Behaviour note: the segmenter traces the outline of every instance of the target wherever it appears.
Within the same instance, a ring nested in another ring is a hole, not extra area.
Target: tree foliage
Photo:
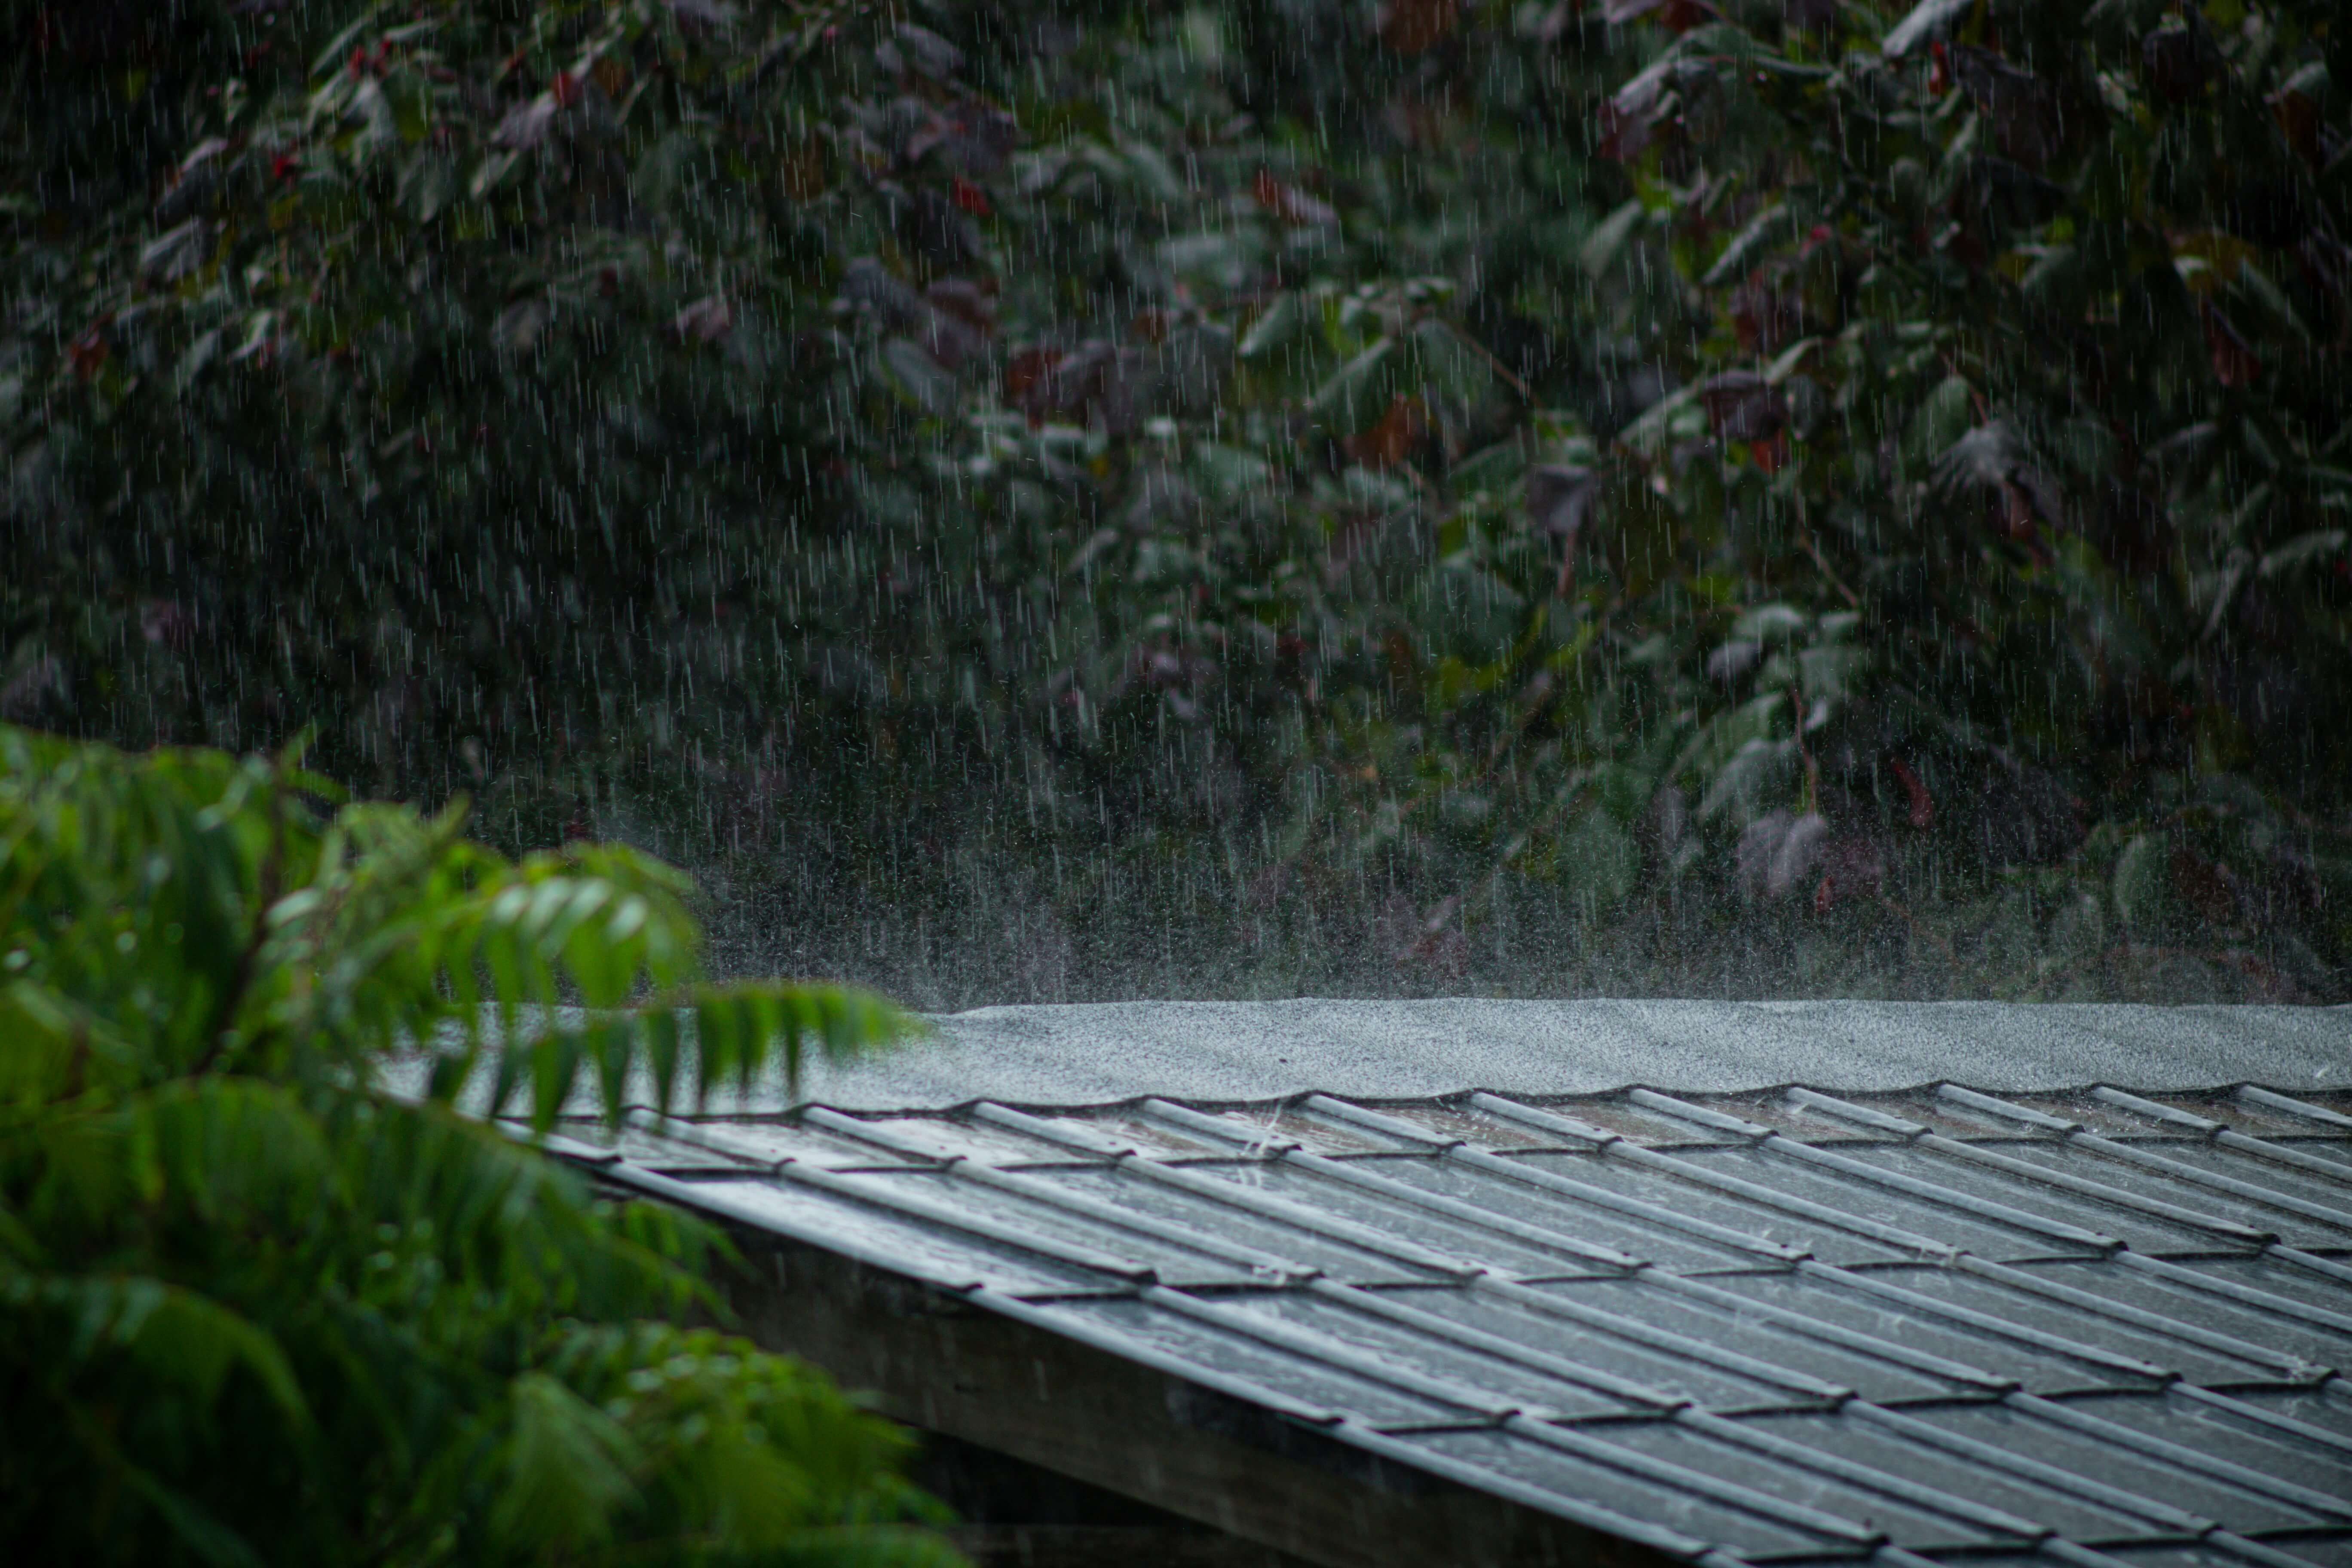
[[[113,1563],[618,1563],[642,1560],[953,1564],[953,1553],[904,1522],[931,1509],[898,1475],[905,1440],[811,1370],[718,1332],[658,1321],[717,1310],[699,1272],[715,1239],[676,1211],[594,1201],[583,1179],[456,1104],[487,1036],[529,1069],[512,1088],[544,1125],[585,1068],[617,1084],[637,1065],[667,1104],[682,1012],[706,1081],[743,1083],[796,1061],[801,1041],[839,1054],[887,1039],[898,1019],[877,999],[826,987],[768,984],[688,990],[697,938],[675,873],[628,851],[584,847],[510,862],[459,837],[459,814],[316,803],[331,787],[285,764],[188,751],[136,757],[0,727],[0,1533],[33,1555]],[[388,1057],[428,1046],[442,1064],[421,1096],[394,1096],[378,1081]],[[515,1009],[562,999],[588,1006],[543,1012],[526,1047]]]
[[[246,738],[321,722],[321,765],[393,791],[480,787],[509,835],[543,841],[565,818],[698,817],[695,849],[811,930],[842,897],[1031,931],[991,967],[1049,994],[1087,930],[1118,951],[1196,930],[1195,956],[1351,943],[1430,984],[1532,976],[1498,952],[1636,951],[1614,973],[1719,984],[1767,926],[1849,964],[1885,952],[1923,987],[2100,991],[2150,965],[2278,994],[2339,994],[2347,954],[2347,37],[2331,5],[2297,0],[1495,3],[1247,0],[1204,5],[311,0],[310,5],[16,10],[5,627],[5,704],[99,732]]]

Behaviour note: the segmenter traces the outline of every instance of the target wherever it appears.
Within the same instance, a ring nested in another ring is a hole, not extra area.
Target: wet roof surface
[[[557,1149],[616,1180],[962,1296],[976,1305],[1241,1398],[1363,1449],[1690,1561],[2050,1562],[2168,1568],[2352,1565],[2352,1100],[2245,1088],[2190,1095],[2107,1089],[1997,1096],[1950,1084],[1859,1097],[1799,1088],[1730,1095],[1462,1096],[1404,1100],[1303,1095],[1259,1104],[1149,1099],[1083,1110],[983,1101],[956,1110],[858,1115],[816,1106],[790,1115],[567,1123]]]
[[[1073,1106],[1152,1093],[1177,1099],[1260,1100],[1324,1089],[1388,1098],[1441,1095],[1480,1088],[1528,1095],[1591,1093],[1648,1083],[1691,1092],[1733,1092],[1801,1081],[1840,1092],[1891,1090],[1956,1075],[1988,1090],[2048,1090],[2105,1081],[2156,1089],[2192,1089],[2247,1080],[2307,1089],[2352,1089],[2352,1007],[1858,1002],[1556,1001],[1454,998],[1415,1001],[1166,1002],[992,1007],[934,1018],[935,1038],[848,1068],[814,1068],[805,1087],[813,1099],[838,1107],[874,1110],[943,1108],[976,1100]]]

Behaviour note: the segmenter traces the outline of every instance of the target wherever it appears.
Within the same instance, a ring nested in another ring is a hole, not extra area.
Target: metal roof
[[[951,1110],[791,1113],[564,1124],[554,1148],[614,1184],[718,1215],[788,1279],[751,1315],[782,1325],[834,1268],[867,1279],[833,1337],[812,1318],[799,1331],[904,1419],[1034,1453],[1204,1519],[1221,1506],[1185,1493],[1186,1435],[1345,1480],[1354,1501],[1292,1528],[1276,1512],[1213,1520],[1314,1561],[1412,1561],[1402,1536],[1425,1486],[1639,1556],[1708,1563],[2060,1562],[2074,1568],[2342,1568],[2352,1563],[2352,1102],[2243,1087],[2193,1095],[2109,1088],[1996,1095],[1948,1082],[1892,1094],[1842,1095],[1803,1086],[1736,1094],[1295,1096],[1256,1104],[1149,1098],[1094,1108],[981,1101]],[[1149,1382],[1162,1393],[1093,1397],[1060,1372],[1050,1421],[1017,1410],[1060,1356],[1081,1357],[1098,1384]],[[1108,1454],[1147,1426],[1166,1453],[1115,1473]],[[1459,1532],[1450,1560],[1482,1558]]]
[[[796,1095],[770,1081],[743,1095],[714,1089],[710,1106],[724,1110],[781,1110],[798,1101],[863,1112],[946,1109],[983,1100],[1037,1107],[1082,1107],[1152,1095],[1184,1100],[1257,1101],[1325,1089],[1380,1100],[1441,1096],[1481,1089],[1509,1095],[1595,1094],[1645,1084],[1685,1093],[1741,1093],[1799,1081],[1841,1094],[1897,1090],[1957,1074],[1990,1092],[2044,1092],[2103,1082],[2180,1092],[2249,1080],[2302,1091],[2352,1090],[2352,1005],[2332,1006],[1642,1000],[1538,1001],[1466,997],[1422,1000],[1160,1001],[988,1007],[926,1018],[929,1036],[850,1063],[809,1062]],[[433,1056],[412,1050],[382,1063],[383,1082],[399,1093],[423,1093]],[[571,1108],[584,1113],[599,1107],[595,1085],[583,1080]],[[477,1079],[473,1109],[486,1110],[490,1077]],[[651,1100],[651,1079],[641,1077],[629,1092]],[[483,1026],[495,1038],[497,1014],[486,1008]]]

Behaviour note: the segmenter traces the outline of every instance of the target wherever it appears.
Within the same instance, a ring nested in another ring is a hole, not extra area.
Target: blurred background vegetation
[[[1637,992],[2344,999],[2352,993],[2351,26],[2323,1],[1313,0],[870,5],[795,0],[8,0],[0,340],[0,718],[119,742],[265,746],[315,724],[314,766],[368,794],[479,802],[478,827],[511,849],[617,836],[693,868],[725,967],[840,973],[926,1006],[1148,994]]]

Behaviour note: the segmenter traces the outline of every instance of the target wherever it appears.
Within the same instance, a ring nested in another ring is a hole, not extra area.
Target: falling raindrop
[[[2344,997],[2352,731],[2323,721],[2352,700],[2347,98],[2297,5],[2251,0],[2233,30],[2025,5],[1884,7],[1232,0],[1180,6],[790,7],[621,0],[581,9],[335,0],[307,5],[27,14],[8,172],[0,718],[119,739],[272,746],[307,730],[314,765],[365,793],[472,801],[478,829],[516,847],[618,836],[691,869],[729,967],[847,973],[930,1006],[1145,994],[1615,991]]]

